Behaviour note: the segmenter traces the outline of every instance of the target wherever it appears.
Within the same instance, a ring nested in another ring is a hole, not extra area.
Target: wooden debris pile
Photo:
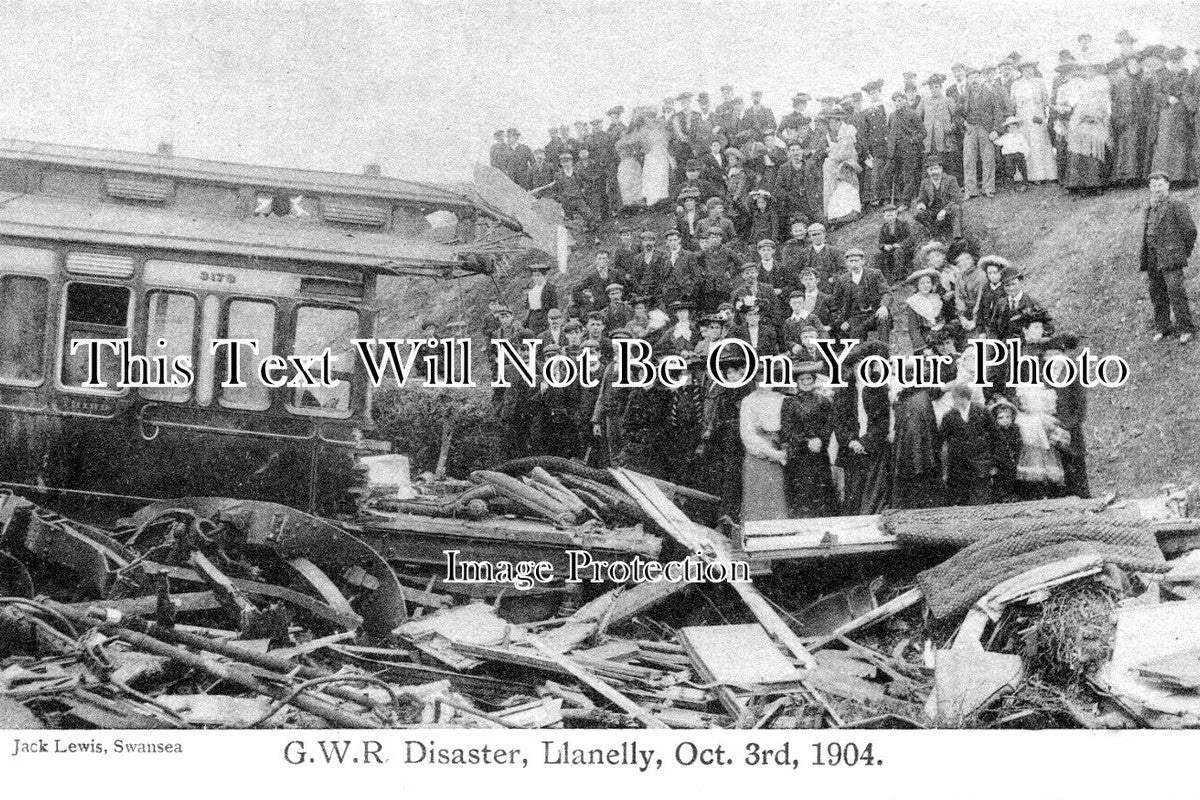
[[[108,530],[73,522],[12,495],[0,495],[0,718],[9,727],[189,728],[193,727],[816,728],[911,727],[1177,726],[1200,721],[1200,636],[1200,578],[1195,520],[1115,527],[1124,544],[1118,553],[1095,529],[1071,538],[1058,527],[1042,541],[1027,526],[1016,544],[994,514],[996,529],[949,558],[943,548],[917,571],[877,579],[896,552],[864,556],[855,540],[854,566],[819,592],[808,588],[818,571],[828,577],[831,554],[784,577],[699,584],[663,581],[557,589],[552,602],[532,603],[538,592],[463,590],[426,568],[421,544],[465,543],[493,559],[572,547],[723,568],[725,576],[747,554],[693,509],[710,499],[624,469],[586,475],[578,465],[542,461],[506,465],[435,499],[413,498],[390,510],[374,508],[352,523],[323,520],[270,504],[196,497],[147,507]],[[946,592],[939,575],[954,585],[953,601],[930,602],[930,593]],[[971,553],[994,554],[982,564]]]

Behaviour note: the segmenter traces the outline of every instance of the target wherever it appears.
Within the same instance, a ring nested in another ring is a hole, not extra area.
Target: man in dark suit
[[[492,347],[491,340],[496,339],[503,339],[508,341],[518,352],[523,354],[525,350],[524,340],[536,338],[534,333],[528,329],[516,323],[511,309],[508,305],[500,304],[495,310],[499,327],[489,334],[489,353]],[[495,386],[496,374],[496,358],[488,358],[492,373],[493,391],[492,396],[493,410],[499,415],[504,399],[505,392],[510,391],[503,387]]]
[[[818,288],[824,291],[830,291],[833,279],[843,271],[844,257],[840,250],[827,243],[825,226],[819,223],[812,223],[808,228],[808,247],[802,254],[797,265],[799,271],[809,267],[818,275]]]
[[[994,419],[984,406],[971,400],[972,390],[967,383],[955,383],[951,388],[952,406],[942,419],[940,426],[941,437],[946,446],[947,489],[946,505],[982,505],[990,502],[991,444],[994,427]]]
[[[899,219],[896,206],[889,203],[883,207],[884,221],[879,234],[879,248],[875,266],[892,282],[903,280],[907,277],[915,248],[917,237],[913,226],[906,220]]]
[[[773,110],[761,104],[763,91],[755,89],[751,93],[751,105],[745,112],[744,117],[746,129],[754,130],[760,134],[768,130],[776,130],[776,122]]]
[[[948,242],[962,237],[962,215],[961,210],[962,194],[957,181],[953,176],[944,173],[940,158],[935,155],[929,155],[926,168],[927,177],[923,179],[916,199],[914,218],[928,230],[931,238],[939,241]]]
[[[762,239],[756,244],[757,257],[756,261],[759,271],[759,281],[774,286],[777,297],[777,305],[781,310],[786,307],[787,299],[792,291],[800,288],[799,270],[782,263],[776,256],[776,243],[771,239]]]
[[[980,190],[975,168],[982,163],[982,193],[989,198],[995,195],[995,164],[994,141],[1002,130],[1005,117],[1005,104],[983,80],[979,69],[969,69],[967,93],[963,102],[962,117],[965,125],[963,158],[964,186],[968,197],[976,197]]]
[[[735,309],[740,305],[747,306],[746,298],[752,298],[765,327],[776,328],[781,319],[778,297],[773,286],[763,283],[759,279],[759,268],[757,262],[748,262],[741,267],[741,280],[734,288],[730,296],[730,301]]]
[[[666,275],[661,285],[653,293],[660,293],[660,304],[665,307],[682,300],[691,298],[699,270],[696,255],[682,246],[682,237],[680,231],[673,229],[666,232],[667,251],[664,256],[664,263],[666,267]]]
[[[1039,302],[1023,290],[1023,274],[1020,269],[1014,266],[1008,266],[1001,270],[1000,280],[1006,296],[996,304],[993,318],[989,326],[997,340],[1022,339],[1022,330],[1028,320],[1037,317],[1044,317],[1047,321],[1050,315]]]
[[[1066,383],[1068,366],[1062,359],[1070,359],[1069,352],[1078,347],[1079,338],[1071,334],[1057,334],[1044,343],[1043,358],[1048,364],[1048,380],[1053,384],[1067,384],[1063,386],[1055,386],[1056,394],[1055,416],[1065,435],[1052,435],[1051,440],[1058,450],[1062,461],[1064,474],[1064,491],[1069,496],[1089,498],[1090,494],[1086,466],[1086,446],[1083,427],[1087,412],[1086,388],[1082,382],[1082,376],[1076,376],[1075,380]]]
[[[793,111],[782,117],[778,124],[781,131],[786,128],[792,128],[799,134],[810,124],[811,118],[807,112],[807,107],[811,99],[811,95],[804,93],[798,93],[791,98]]]
[[[865,255],[862,250],[854,248],[847,251],[845,256],[846,270],[834,280],[832,297],[833,333],[841,339],[850,338],[866,341],[869,331],[875,331],[880,341],[889,345],[891,323],[889,306],[891,299],[890,286],[879,270],[865,265]]]
[[[612,264],[609,250],[599,249],[594,257],[594,268],[577,286],[574,293],[575,304],[583,314],[592,311],[599,311],[608,306],[608,286],[616,282],[628,287],[628,277]],[[585,301],[585,293],[590,293],[591,302]]]
[[[585,177],[578,171],[574,162],[574,156],[567,152],[560,155],[560,169],[556,175],[551,191],[555,200],[562,206],[564,214],[567,218],[576,217],[581,218],[586,232],[592,232],[598,221],[596,213],[587,203]]]
[[[513,166],[512,151],[505,142],[505,134],[503,130],[498,130],[493,133],[494,141],[490,149],[490,165],[499,170],[513,180]]]
[[[951,102],[951,114],[953,137],[953,143],[948,143],[950,153],[945,166],[946,170],[962,183],[962,168],[963,162],[962,155],[965,126],[963,114],[968,85],[966,74],[967,70],[966,66],[960,62],[953,65],[951,69],[953,80],[945,91],[945,95]]]
[[[528,172],[523,187],[528,191],[546,187],[554,183],[555,175],[555,170],[548,160],[544,150],[538,149],[533,151],[533,164]]]
[[[885,182],[894,194],[892,199],[899,204],[911,204],[916,196],[921,179],[921,163],[926,133],[919,95],[914,87],[904,93],[893,93],[895,108],[889,120],[887,152],[887,169]]]
[[[567,345],[564,316],[563,312],[557,308],[551,308],[547,314],[547,328],[537,333],[537,338],[541,340],[543,349],[551,343],[564,349]]]
[[[719,305],[728,299],[733,287],[734,277],[739,271],[740,261],[734,253],[722,243],[720,228],[713,227],[708,229],[700,239],[701,250],[698,256],[698,268],[694,297],[698,310],[702,313],[714,313]]]
[[[630,290],[633,285],[633,276],[640,253],[639,246],[635,240],[634,231],[629,225],[621,224],[618,230],[618,244],[613,253],[613,266],[620,272],[625,275],[630,282]]]
[[[657,240],[657,234],[652,230],[643,230],[640,235],[641,251],[634,263],[633,270],[630,274],[637,289],[637,293],[643,295],[653,295],[666,279],[667,269],[664,263],[664,254],[656,248]]]
[[[1143,237],[1140,259],[1140,270],[1146,273],[1150,298],[1154,312],[1156,332],[1153,339],[1157,342],[1174,331],[1178,333],[1180,343],[1185,344],[1193,338],[1195,330],[1184,282],[1183,271],[1193,250],[1197,236],[1196,225],[1186,204],[1169,195],[1170,183],[1166,173],[1157,170],[1149,176],[1150,201],[1144,216]]]
[[[553,168],[557,168],[561,154],[570,150],[562,136],[559,128],[549,128],[548,132],[550,139],[543,149],[545,153],[547,161]]]
[[[881,203],[889,198],[884,183],[886,173],[889,129],[887,115],[881,96],[883,80],[878,79],[861,87],[867,96],[864,107],[858,114],[858,143],[863,155],[864,170],[859,183],[863,187],[862,200],[864,205]]]
[[[780,200],[782,216],[794,219],[799,216],[808,221],[813,220],[813,212],[809,205],[807,194],[808,176],[804,159],[805,153],[803,145],[800,141],[794,140],[787,145],[788,159],[776,172],[774,186],[771,190],[772,194]]]
[[[531,149],[526,145],[520,142],[520,134],[518,130],[510,127],[507,131],[507,138],[508,146],[511,151],[512,179],[519,185],[524,185],[528,179],[528,174],[533,165],[533,155]]]

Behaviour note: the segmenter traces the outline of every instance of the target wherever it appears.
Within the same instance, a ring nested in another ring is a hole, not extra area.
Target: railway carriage
[[[334,513],[354,482],[353,458],[371,424],[370,395],[350,340],[373,335],[379,276],[393,274],[459,275],[490,270],[491,259],[476,246],[477,228],[501,226],[520,231],[520,225],[462,192],[380,177],[372,168],[363,176],[235,165],[158,155],[0,141],[0,405],[0,482],[26,490],[60,491],[82,497],[122,496],[148,498],[213,495],[270,500],[321,513]],[[130,339],[132,352],[153,358],[189,355],[195,380],[188,387],[119,388],[121,362],[112,350],[101,348],[98,368],[105,387],[87,386],[88,349],[71,347],[74,340]],[[327,345],[339,359],[332,365],[339,387],[270,389],[257,381],[255,367],[266,354],[319,354]],[[209,341],[224,338],[257,339],[259,352],[240,349],[242,386],[223,386],[228,352],[211,353]]]

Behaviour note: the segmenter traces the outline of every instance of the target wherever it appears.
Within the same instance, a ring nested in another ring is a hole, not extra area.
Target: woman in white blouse
[[[780,444],[781,412],[785,396],[781,393],[762,384],[766,381],[765,372],[760,369],[755,390],[743,399],[740,406],[740,432],[744,449],[742,521],[765,519],[783,519],[788,517],[788,505],[783,467],[786,462],[786,455]]]

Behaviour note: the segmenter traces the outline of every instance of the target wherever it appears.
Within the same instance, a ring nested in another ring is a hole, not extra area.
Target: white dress
[[[650,206],[669,197],[669,177],[671,166],[671,159],[668,151],[669,133],[665,125],[660,120],[650,120],[644,124],[641,132],[643,148],[645,154],[642,166],[642,190],[646,204]]]
[[[1037,78],[1021,78],[1012,83],[1011,94],[1016,116],[1021,122],[1020,130],[1026,140],[1027,147],[1025,159],[1028,172],[1027,180],[1034,181],[1054,180],[1057,176],[1055,154],[1050,139],[1047,115],[1048,97],[1044,84]],[[1034,118],[1041,119],[1040,125],[1034,122]]]
[[[622,137],[617,144],[619,159],[617,171],[617,178],[623,207],[627,207],[640,205],[643,200],[642,175],[642,167],[638,158],[639,150],[637,140],[630,137]]]
[[[1022,448],[1017,467],[1018,480],[1032,482],[1064,483],[1064,475],[1061,460],[1056,449],[1051,445],[1049,434],[1056,425],[1055,413],[1057,393],[1052,387],[1039,386],[1019,386],[1016,390],[1020,410],[1014,419],[1022,438]]]

